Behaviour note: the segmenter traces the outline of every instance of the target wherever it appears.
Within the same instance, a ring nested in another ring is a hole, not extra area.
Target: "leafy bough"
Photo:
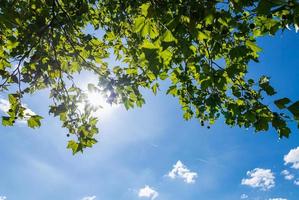
[[[43,89],[49,89],[52,102],[48,113],[60,118],[63,127],[67,129],[67,136],[73,136],[67,147],[76,153],[96,143],[95,135],[98,133],[97,120],[93,113],[98,109],[88,103],[88,93],[78,86],[73,76],[86,70],[98,77],[98,84],[88,84],[88,91],[105,94],[107,102],[113,104],[122,104],[128,109],[138,106],[140,107],[146,102],[139,89],[146,88],[152,90],[156,94],[162,81],[169,80],[170,84],[166,93],[179,99],[185,119],[198,118],[202,124],[212,124],[222,115],[227,125],[251,128],[257,131],[267,131],[271,125],[277,131],[279,137],[288,137],[291,132],[288,121],[299,122],[299,102],[284,97],[273,102],[277,109],[267,106],[262,100],[267,96],[272,96],[276,94],[267,76],[261,76],[259,80],[245,79],[250,61],[258,62],[258,57],[261,50],[256,43],[257,38],[266,35],[271,35],[292,27],[297,31],[299,22],[299,3],[294,0],[251,0],[247,1],[229,0],[190,0],[186,1],[176,0],[130,0],[126,1],[116,0],[86,0],[82,1],[56,0],[34,0],[28,1],[2,0],[0,8],[0,90],[7,92],[10,106],[6,116],[2,116],[2,125],[13,126],[18,119],[26,119],[30,128],[40,127],[42,116],[25,113],[26,107],[21,103],[24,96]],[[122,66],[111,66],[106,59],[114,57]],[[101,34],[92,34],[97,31]]]

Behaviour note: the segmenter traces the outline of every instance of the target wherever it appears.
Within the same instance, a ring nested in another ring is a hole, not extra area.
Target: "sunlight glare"
[[[107,117],[115,111],[120,106],[117,104],[109,104],[106,100],[106,95],[100,94],[102,93],[94,92],[87,92],[87,103],[94,107],[98,108],[98,109],[94,114],[94,116],[103,116],[103,114]],[[107,96],[109,96],[108,93]]]
[[[111,105],[107,103],[103,95],[97,92],[88,92],[87,95],[88,102],[93,106],[96,107],[100,107],[102,109],[108,108],[110,105],[111,107]]]

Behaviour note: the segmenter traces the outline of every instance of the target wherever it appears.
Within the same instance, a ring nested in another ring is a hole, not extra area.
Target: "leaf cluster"
[[[250,62],[258,62],[261,49],[256,43],[257,38],[266,35],[274,35],[279,31],[293,26],[298,31],[299,20],[299,3],[294,0],[187,0],[129,0],[125,1],[115,0],[29,0],[2,0],[0,9],[0,90],[9,92],[10,111],[1,119],[4,126],[12,126],[17,118],[24,118],[24,108],[21,101],[24,96],[45,89],[50,89],[50,97],[53,101],[49,109],[49,113],[60,119],[63,127],[68,130],[67,136],[74,136],[67,147],[76,153],[96,143],[95,135],[98,133],[97,118],[92,114],[98,109],[88,104],[87,94],[74,80],[74,75],[86,70],[97,75],[98,85],[88,85],[88,90],[106,94],[108,103],[122,104],[128,109],[136,106],[141,107],[145,102],[141,92],[143,88],[150,89],[156,94],[159,90],[159,84],[167,79],[170,84],[166,93],[177,98],[181,105],[185,119],[198,118],[202,125],[206,123],[212,124],[221,116],[229,126],[251,127],[257,131],[267,131],[271,125],[277,130],[279,137],[289,137],[290,131],[287,121],[292,120],[299,122],[299,103],[283,98],[275,101],[276,109],[265,104],[263,98],[277,94],[267,76],[261,76],[259,80],[246,79]],[[27,118],[29,127],[34,128],[40,126],[41,116],[35,115]],[[107,63],[107,58],[115,57],[122,66],[112,66]],[[101,34],[91,34],[96,31]]]

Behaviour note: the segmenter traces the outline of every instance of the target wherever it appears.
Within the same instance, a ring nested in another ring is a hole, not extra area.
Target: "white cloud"
[[[198,176],[196,172],[193,172],[188,169],[179,159],[175,165],[173,165],[173,169],[169,172],[167,176],[173,179],[177,178],[181,178],[187,183],[194,183],[196,178]]]
[[[96,196],[87,196],[85,197],[84,197],[80,200],[95,200],[96,198]]]
[[[6,113],[9,109],[9,102],[7,100],[0,98],[0,109],[1,111]]]
[[[269,198],[269,200],[288,200],[285,198]]]
[[[294,179],[294,184],[299,186],[299,179],[295,180]]]
[[[1,98],[0,99],[0,111],[5,112],[3,113],[7,113],[8,112],[10,108],[10,104],[8,100]],[[22,105],[26,108],[24,112],[25,116],[24,119],[20,120],[17,120],[17,122],[24,123],[28,122],[26,120],[26,115],[30,116],[32,115],[36,115],[31,109],[30,110],[26,104],[24,104]]]
[[[7,200],[7,197],[5,196],[0,196],[0,200]]]
[[[293,173],[292,175],[288,170],[283,170],[281,173],[284,177],[286,180],[292,180],[294,177]]]
[[[240,199],[247,199],[248,197],[248,195],[244,194],[243,193],[240,197]]]
[[[158,196],[159,195],[157,191],[156,191],[152,188],[147,185],[145,187],[140,189],[138,195],[138,196],[142,198],[142,197],[145,198],[150,198],[152,200],[156,199]]]
[[[297,169],[299,169],[299,147],[298,147],[294,149],[291,149],[288,154],[284,156],[285,165],[290,164],[292,164],[292,168]]]
[[[271,188],[275,186],[275,177],[274,175],[270,169],[266,169],[256,168],[250,171],[247,171],[247,176],[249,176],[250,177],[246,179],[242,179],[241,183],[242,185],[246,185],[255,188],[259,188],[262,190],[268,190]]]

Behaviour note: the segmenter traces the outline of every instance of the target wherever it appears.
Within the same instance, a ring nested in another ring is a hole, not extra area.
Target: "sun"
[[[79,81],[80,82],[79,86],[82,90],[84,98],[83,98],[81,103],[78,103],[78,110],[83,113],[85,108],[85,106],[91,106],[97,109],[92,111],[92,116],[97,117],[101,117],[101,119],[105,118],[106,119],[109,117],[113,116],[114,111],[115,112],[121,107],[120,104],[113,102],[115,103],[109,104],[111,103],[106,100],[108,100],[110,95],[110,91],[103,92],[105,91],[97,84],[97,77],[94,76],[88,73],[84,74],[85,78]],[[92,84],[98,88],[93,90],[89,89],[87,85]]]
[[[111,108],[111,105],[106,102],[104,95],[101,94],[97,92],[88,92],[87,95],[87,102],[94,107],[98,107],[102,109],[108,108],[110,106]]]
[[[109,116],[119,108],[119,105],[117,104],[109,104],[107,101],[107,96],[109,96],[108,94],[106,95],[102,94],[98,92],[87,92],[87,99],[86,103],[96,108],[98,108],[97,111],[94,112],[94,116],[99,116],[103,117],[103,116],[107,117]]]

